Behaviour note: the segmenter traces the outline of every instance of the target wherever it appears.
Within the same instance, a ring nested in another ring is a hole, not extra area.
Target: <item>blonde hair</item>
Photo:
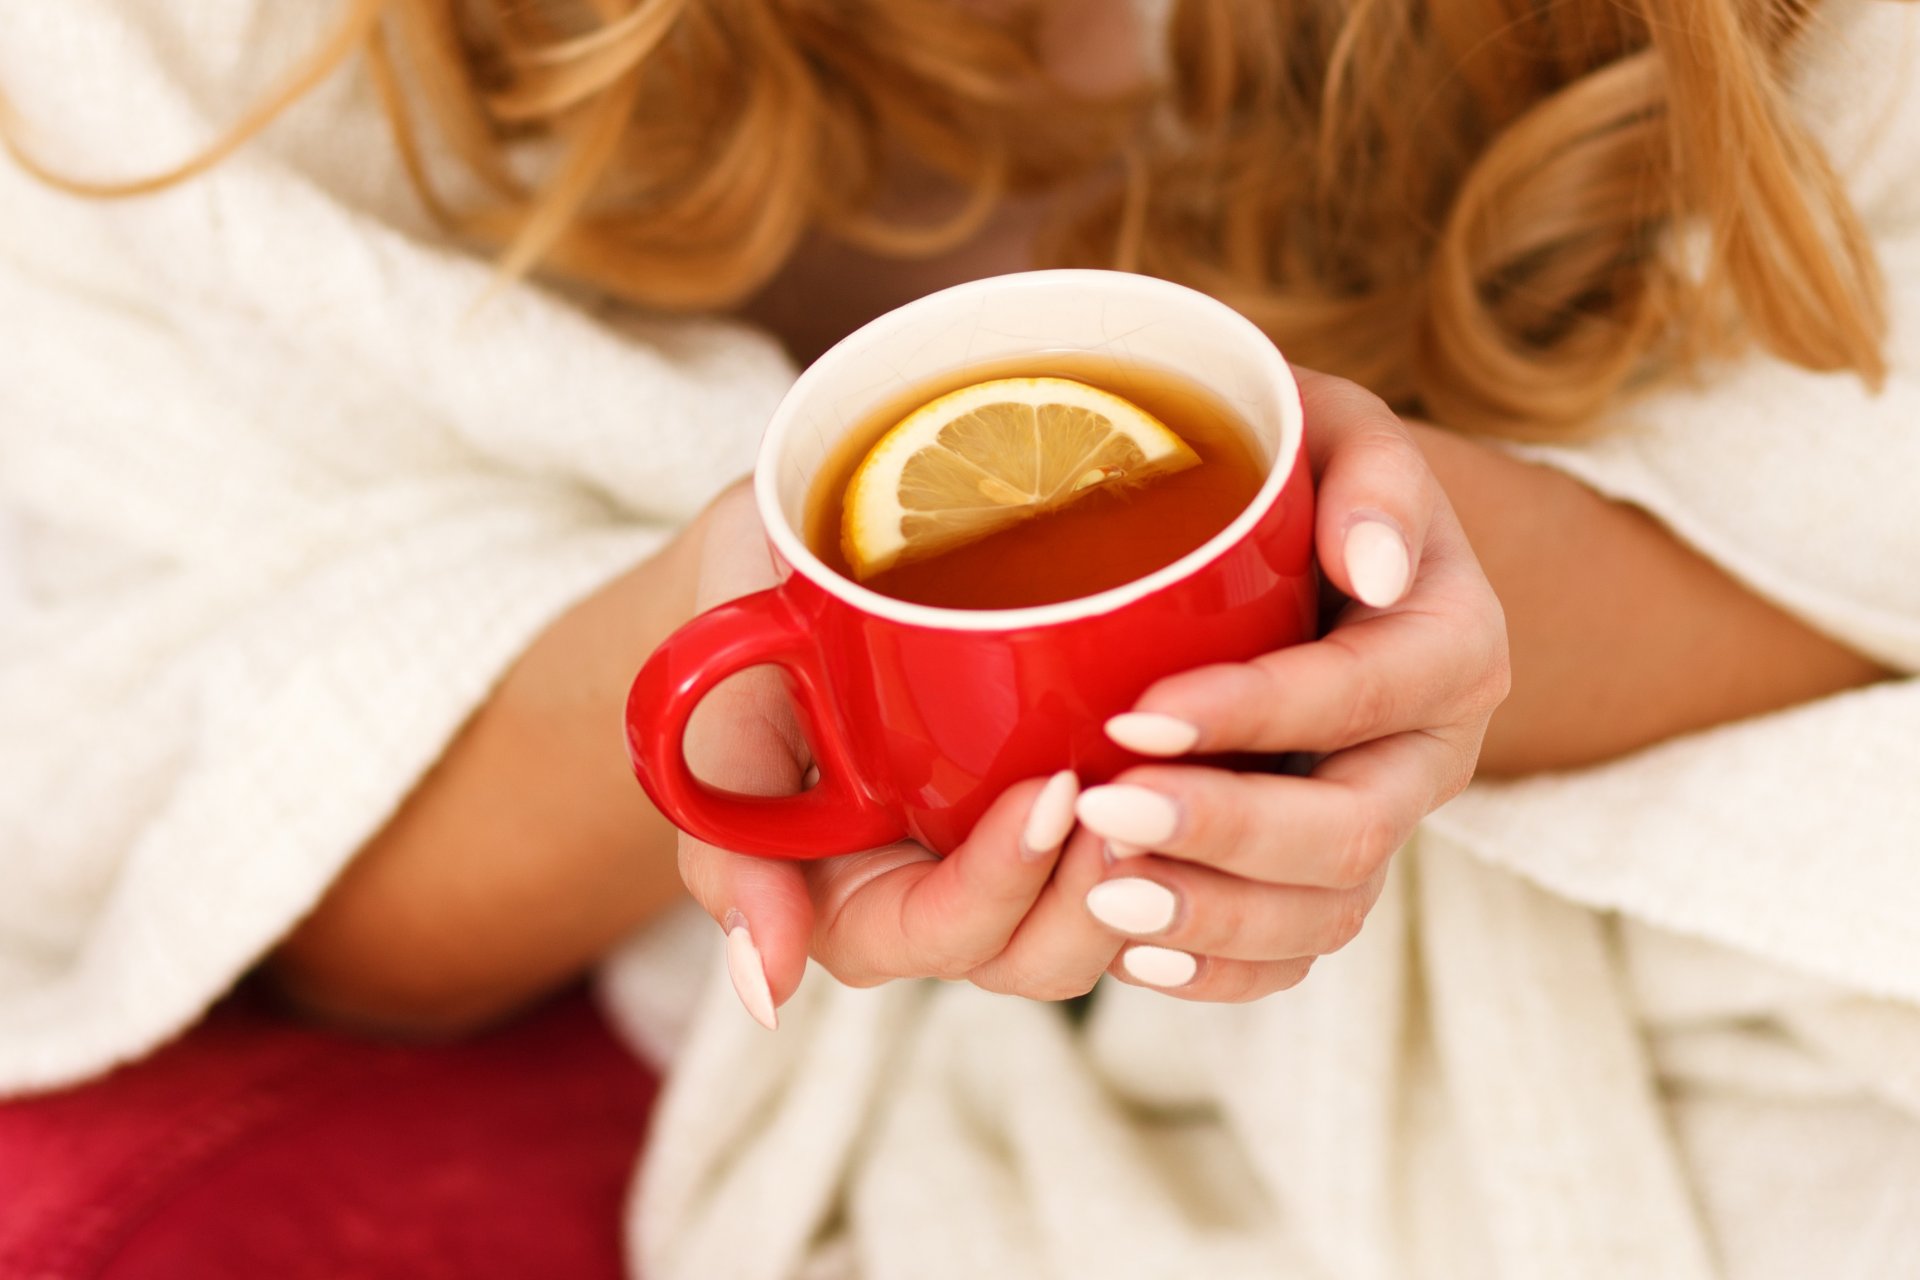
[[[167,172],[125,184],[77,182],[8,147],[46,181],[97,197],[148,192],[217,164],[355,52],[363,51],[407,171],[426,205],[452,232],[498,250],[503,271],[551,270],[658,309],[725,309],[766,284],[810,232],[897,257],[933,254],[967,240],[1011,191],[1052,192],[1048,261],[1139,270],[1196,285],[1246,312],[1296,361],[1363,381],[1397,406],[1464,430],[1543,437],[1574,430],[1627,388],[1754,344],[1795,365],[1883,378],[1884,301],[1868,240],[1826,158],[1786,107],[1789,52],[1818,0],[1178,0],[1164,82],[1137,93],[1093,101],[1055,84],[1037,51],[1038,8],[941,0],[347,0],[332,35],[213,147]],[[921,225],[885,213],[900,174],[938,175],[954,192],[950,214]],[[429,123],[474,197],[450,200],[420,138]],[[522,183],[510,158],[529,143],[548,155],[537,183]]]

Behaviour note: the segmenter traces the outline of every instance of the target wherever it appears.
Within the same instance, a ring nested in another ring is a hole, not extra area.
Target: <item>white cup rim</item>
[[[971,281],[922,297],[868,323],[830,348],[796,379],[774,412],[761,442],[753,486],[762,522],[778,554],[792,570],[860,612],[910,626],[937,630],[997,632],[1051,626],[1110,613],[1191,576],[1245,539],[1277,501],[1300,460],[1304,416],[1297,383],[1283,355],[1257,326],[1224,304],[1196,290],[1153,277],[1106,270],[1060,269],[1014,273]],[[1093,594],[1051,604],[999,609],[956,609],[902,601],[866,588],[828,568],[806,545],[783,511],[775,473],[786,439],[814,385],[847,348],[865,348],[876,334],[924,319],[926,313],[968,304],[977,293],[1051,286],[1159,297],[1185,308],[1199,300],[1216,315],[1222,329],[1248,345],[1251,358],[1264,365],[1281,391],[1281,433],[1269,473],[1255,497],[1225,528],[1172,563],[1132,581]]]

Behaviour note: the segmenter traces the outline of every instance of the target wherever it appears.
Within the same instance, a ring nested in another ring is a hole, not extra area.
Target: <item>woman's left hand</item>
[[[1206,667],[1162,680],[1108,728],[1117,742],[1148,755],[1309,752],[1323,756],[1308,777],[1249,774],[1175,763],[1140,766],[1079,796],[1080,823],[1105,839],[1114,858],[1086,901],[1096,918],[1130,939],[1108,970],[1120,980],[1204,1001],[1247,1001],[1296,984],[1316,959],[1353,939],[1381,891],[1388,862],[1424,816],[1466,787],[1489,720],[1509,688],[1508,649],[1503,613],[1443,492],[1409,431],[1383,403],[1353,383],[1299,369],[1318,493],[1316,544],[1323,571],[1348,600],[1321,640],[1270,653],[1249,663]]]
[[[1298,983],[1314,959],[1352,939],[1381,889],[1387,860],[1426,813],[1460,790],[1471,776],[1488,719],[1508,687],[1504,616],[1426,459],[1405,426],[1377,399],[1351,383],[1301,370],[1310,457],[1318,488],[1316,543],[1325,574],[1350,600],[1323,638],[1242,664],[1201,668],[1158,682],[1110,732],[1144,754],[1324,752],[1308,779],[1168,763],[1139,767],[1079,796],[1080,828],[1060,847],[1069,811],[1046,817],[1044,839],[1013,836],[1041,810],[1039,780],[1009,792],[964,848],[943,861],[912,845],[799,864],[730,854],[683,836],[679,868],[693,894],[729,934],[729,966],[746,1007],[766,1025],[799,984],[809,953],[843,981],[858,985],[935,974],[1030,998],[1055,999],[1087,990],[1103,969],[1124,980],[1207,1001],[1249,1000]],[[796,789],[806,750],[779,682],[763,669],[743,673],[710,694],[688,730],[688,759],[716,784],[773,795]],[[700,607],[770,584],[774,576],[748,492],[736,488],[704,517]]]

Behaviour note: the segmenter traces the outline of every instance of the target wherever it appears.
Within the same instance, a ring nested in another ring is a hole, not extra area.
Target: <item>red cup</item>
[[[1239,661],[1315,636],[1316,604],[1311,486],[1302,455],[1302,404],[1286,361],[1255,325],[1206,295],[1153,278],[1103,271],[1040,271],[980,280],[928,296],[873,321],[827,352],[796,381],[768,424],[755,471],[755,496],[783,580],[775,587],[704,612],[670,637],[637,674],[625,720],[633,768],[654,803],[681,828],[723,849],[775,857],[808,858],[862,851],[909,837],[940,853],[951,852],[1008,785],[1072,767],[1085,785],[1107,780],[1138,759],[1107,739],[1102,726],[1162,677],[1209,663]],[[999,610],[944,609],[896,601],[837,575],[808,550],[800,534],[811,481],[845,433],[901,392],[973,366],[1066,352],[1109,358],[1130,369],[1164,369],[1207,388],[1251,428],[1270,471],[1255,500],[1220,533],[1171,565],[1114,589],[1052,605]],[[718,789],[694,777],[683,756],[684,729],[697,703],[726,676],[765,662],[783,669],[820,775],[815,787],[789,798],[756,797]]]

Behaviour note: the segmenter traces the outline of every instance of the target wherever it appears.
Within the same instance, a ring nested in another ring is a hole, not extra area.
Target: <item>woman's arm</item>
[[[1512,666],[1511,694],[1492,719],[1479,763],[1482,775],[1517,775],[1594,763],[1684,733],[1770,711],[1885,678],[1889,672],[1755,596],[1636,508],[1604,499],[1561,473],[1521,461],[1444,430],[1417,425],[1412,428],[1507,612]]]
[[[626,762],[620,717],[628,684],[648,653],[691,614],[705,516],[662,550],[563,615],[529,648],[383,830],[364,847],[314,911],[271,957],[267,974],[297,1004],[330,1019],[387,1030],[434,1034],[457,1032],[497,1018],[577,975],[633,928],[684,894],[675,866],[675,832],[636,784]]]
[[[303,926],[273,955],[269,971],[297,1002],[332,1018],[398,1029],[447,1033],[494,1019],[580,972],[625,933],[680,895],[672,831],[633,782],[619,740],[618,712],[633,672],[656,644],[691,612],[707,517],[665,549],[562,617],[533,645],[384,830],[369,843]],[[1506,776],[1594,762],[1691,730],[1785,706],[1881,678],[1884,671],[1758,599],[1633,508],[1603,500],[1571,479],[1436,429],[1413,428],[1506,609],[1512,652],[1513,690],[1488,729],[1481,771]]]

